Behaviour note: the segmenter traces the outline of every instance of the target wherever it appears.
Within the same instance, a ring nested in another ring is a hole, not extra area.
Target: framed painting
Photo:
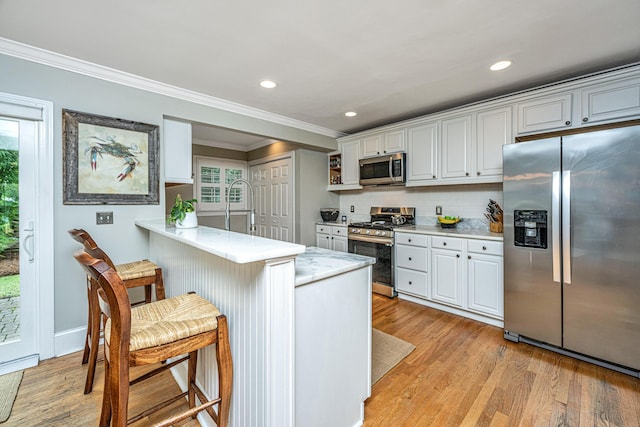
[[[159,141],[159,126],[67,110],[63,110],[63,186],[63,203],[80,205],[99,204],[159,204]]]

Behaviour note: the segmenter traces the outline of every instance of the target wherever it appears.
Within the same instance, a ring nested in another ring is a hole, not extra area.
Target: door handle
[[[562,226],[563,260],[563,282],[566,284],[571,284],[571,213],[571,180],[571,171],[567,170],[562,172],[562,185],[563,189],[562,196]]]
[[[33,242],[34,234],[34,226],[33,221],[29,221],[26,228],[23,230],[26,232],[23,241],[23,245],[24,249],[27,254],[28,261],[32,263],[34,260]],[[31,250],[29,250],[27,243],[30,239],[32,244]]]
[[[560,200],[560,171],[554,171],[552,175],[552,215],[551,219],[552,223],[552,261],[553,281],[560,283],[561,279],[560,274]]]

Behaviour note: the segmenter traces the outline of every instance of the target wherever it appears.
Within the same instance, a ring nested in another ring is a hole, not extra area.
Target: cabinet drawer
[[[423,272],[408,270],[401,268],[396,268],[396,290],[400,292],[407,292],[425,297],[429,297],[427,292],[428,288],[428,274]]]
[[[459,238],[442,237],[436,236],[432,236],[432,248],[438,248],[456,250],[462,250],[462,246],[463,240]]]
[[[479,253],[494,255],[503,256],[503,242],[489,241],[478,240],[468,239],[468,252]]]
[[[425,248],[416,247],[400,245],[396,245],[396,265],[400,267],[423,271],[427,271],[427,249]]]
[[[398,244],[414,246],[423,247],[427,247],[427,240],[428,236],[424,235],[398,233],[397,233],[395,235],[395,243]]]
[[[337,226],[332,226],[331,229],[331,234],[334,235],[347,236],[347,227]]]
[[[316,225],[316,233],[329,234],[331,234],[331,226],[325,225]]]

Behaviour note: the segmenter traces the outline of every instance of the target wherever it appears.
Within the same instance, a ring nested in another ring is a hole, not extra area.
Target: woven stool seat
[[[118,274],[122,280],[128,280],[146,277],[154,277],[156,273],[156,269],[159,268],[156,264],[148,260],[143,260],[139,261],[132,262],[115,265],[115,269]]]
[[[217,326],[217,318],[221,313],[214,304],[195,294],[186,294],[136,307],[131,309],[131,322],[130,351],[134,351],[158,346],[203,333],[215,330]],[[111,327],[111,319],[106,321],[105,332],[105,339],[110,345]]]

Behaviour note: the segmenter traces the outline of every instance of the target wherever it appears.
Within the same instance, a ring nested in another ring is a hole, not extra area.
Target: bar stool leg
[[[99,346],[100,332],[100,322],[101,316],[97,299],[97,289],[98,285],[90,278],[88,282],[89,320],[87,328],[87,342],[89,349],[89,351],[87,375],[85,383],[84,394],[89,394],[92,390],[94,380]]]
[[[230,404],[232,391],[233,375],[233,364],[231,354],[227,320],[226,315],[221,315],[217,317],[217,326],[218,336],[216,346],[216,356],[218,369],[219,395],[221,399],[218,410],[218,420],[217,425],[221,427],[225,427],[229,424]]]
[[[160,300],[165,299],[165,291],[163,282],[163,278],[162,269],[160,268],[156,268],[155,271],[155,284],[156,300]]]

